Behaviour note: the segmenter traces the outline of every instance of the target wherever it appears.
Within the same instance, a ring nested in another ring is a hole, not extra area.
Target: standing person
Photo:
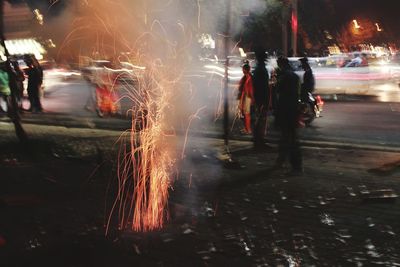
[[[19,66],[18,61],[12,61],[13,71],[14,75],[15,73],[16,88],[17,90],[16,95],[16,99],[18,107],[21,111],[23,108],[23,101],[24,87],[23,82],[25,79],[24,73],[22,71]]]
[[[278,94],[276,120],[277,118],[277,124],[280,129],[281,133],[279,144],[279,154],[274,167],[277,168],[281,168],[288,157],[292,168],[292,174],[300,174],[303,172],[301,151],[299,142],[297,129],[298,117],[298,106],[300,86],[299,78],[290,67],[288,59],[284,57],[280,57],[277,62],[280,70],[279,80],[277,82],[277,92]]]
[[[43,75],[42,69],[38,67],[34,62],[33,58],[28,56],[25,60],[25,61],[28,67],[27,73],[28,77],[28,85],[27,90],[30,103],[30,107],[27,111],[37,112],[41,112],[43,111],[40,99],[40,91],[42,83]]]
[[[4,62],[0,64],[0,95],[3,99],[7,105],[7,110],[3,110],[6,111],[8,111],[10,101],[9,100],[11,93],[11,91],[9,85],[9,78],[5,64],[7,64]]]
[[[271,100],[272,114],[275,118],[277,118],[277,113],[278,93],[278,80],[280,79],[282,70],[278,67],[277,67],[272,71],[270,79],[271,89]],[[278,128],[277,121],[277,119],[276,119],[274,121],[274,127]]]
[[[246,134],[250,134],[252,133],[251,120],[251,110],[252,106],[255,102],[254,97],[254,91],[252,77],[250,71],[250,65],[246,64],[245,63],[242,67],[243,74],[244,74],[241,80],[240,79],[239,90],[239,108],[241,112],[244,117],[245,126],[243,132]]]
[[[299,59],[301,63],[302,69],[305,71],[303,77],[303,82],[301,85],[301,100],[304,102],[308,101],[308,93],[313,93],[315,89],[315,79],[311,68],[308,62],[307,56]]]
[[[118,102],[117,85],[117,76],[111,72],[105,71],[97,82],[96,89],[96,100],[97,106],[96,111],[99,117],[103,117],[105,112],[112,115],[120,114],[120,107]]]
[[[39,62],[34,55],[31,56],[32,62],[34,66],[38,71],[40,80],[40,85],[39,89],[41,89],[43,82],[43,70]]]
[[[97,109],[96,89],[96,86],[92,83],[90,79],[87,75],[83,75],[83,77],[86,82],[86,84],[88,88],[88,95],[84,108],[89,111],[93,111]]]
[[[264,137],[266,129],[267,117],[267,113],[269,109],[270,103],[269,75],[265,65],[266,55],[264,50],[260,50],[256,52],[256,66],[253,72],[253,82],[254,90],[255,106],[255,110],[254,133],[253,131],[254,139],[254,148],[261,148],[265,145],[264,141]]]

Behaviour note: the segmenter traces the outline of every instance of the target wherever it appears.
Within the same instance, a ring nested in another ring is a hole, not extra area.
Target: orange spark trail
[[[132,118],[131,128],[118,140],[120,145],[116,177],[117,187],[114,200],[108,214],[106,229],[106,235],[117,220],[119,230],[130,229],[136,231],[149,231],[161,228],[168,218],[168,199],[169,191],[176,175],[177,150],[174,123],[171,118],[177,113],[174,105],[179,96],[179,90],[184,86],[182,81],[184,61],[192,36],[178,19],[173,26],[176,39],[171,39],[168,29],[155,19],[150,23],[143,23],[143,11],[133,5],[131,10],[124,5],[129,0],[115,0],[113,1],[86,1],[81,16],[73,21],[71,30],[61,45],[59,56],[69,58],[73,50],[79,48],[79,58],[104,59],[119,63],[124,62],[136,67],[133,71],[115,72],[115,77],[108,77],[110,90],[122,94],[121,98],[128,99],[132,106],[128,113]],[[200,108],[188,119],[181,158],[183,158],[188,138],[189,128],[193,120],[199,117]],[[130,76],[136,83],[116,82],[120,76]],[[169,5],[173,2],[161,2],[161,5]],[[106,69],[108,73],[114,70]],[[115,14],[119,14],[117,20]]]
[[[173,172],[176,159],[174,152],[174,135],[168,134],[170,130],[167,117],[170,112],[170,106],[172,94],[171,86],[175,85],[175,81],[168,80],[164,74],[154,66],[150,66],[147,70],[146,78],[142,79],[137,89],[139,93],[131,92],[130,98],[137,104],[132,108],[132,125],[128,145],[122,144],[123,153],[119,159],[118,188],[118,194],[110,216],[117,210],[120,229],[130,228],[135,231],[149,231],[161,228],[167,216],[167,209],[168,191],[173,180]]]

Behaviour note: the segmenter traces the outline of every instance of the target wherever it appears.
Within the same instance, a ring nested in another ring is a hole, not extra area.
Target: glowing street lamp
[[[354,19],[353,22],[355,29],[359,29],[362,27],[358,24],[357,20]]]
[[[43,16],[40,12],[39,9],[36,9],[32,12],[34,13],[37,20],[40,25],[43,25],[44,22],[43,21],[44,17]]]
[[[377,29],[378,33],[379,32],[383,31],[382,27],[381,29],[378,23],[375,23],[375,25]]]

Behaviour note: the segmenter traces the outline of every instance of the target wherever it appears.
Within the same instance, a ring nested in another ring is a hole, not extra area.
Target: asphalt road
[[[400,116],[400,102],[382,102],[379,97],[380,91],[376,90],[376,96],[371,96],[371,91],[366,94],[361,93],[354,95],[334,95],[330,94],[324,95],[326,99],[322,117],[315,120],[311,126],[302,130],[304,139],[350,143],[400,147],[400,141],[398,137]],[[188,117],[200,110],[198,118],[191,123],[192,131],[222,132],[221,124],[223,115],[222,96],[222,85],[219,77],[189,76],[192,81],[191,92],[186,101],[181,101],[176,105],[182,105],[182,115]],[[115,125],[114,118],[107,117],[102,119],[98,118],[94,110],[86,110],[85,106],[90,96],[91,86],[79,77],[69,80],[57,80],[53,77],[52,82],[46,86],[43,101],[43,106],[47,113],[55,113],[62,114],[83,120],[100,121],[104,124]],[[230,118],[233,119],[236,105],[234,86],[230,86]],[[125,99],[123,103],[123,113],[130,108],[130,103]],[[240,122],[236,122],[234,127],[239,127]],[[25,108],[29,106],[28,102],[24,102]],[[400,88],[399,90],[393,94],[400,95]],[[386,85],[390,85],[393,81],[389,81]],[[394,101],[399,100],[394,97]]]
[[[398,201],[382,199],[363,199],[364,193],[388,189],[399,192],[397,165],[376,173],[370,169],[393,162],[398,165],[398,153],[349,149],[329,149],[310,147],[304,149],[305,175],[301,177],[287,177],[284,170],[273,172],[269,169],[277,154],[276,147],[257,153],[250,142],[234,141],[230,143],[233,156],[240,164],[235,168],[223,167],[215,152],[224,150],[224,142],[219,138],[193,138],[182,161],[178,180],[170,197],[171,220],[162,230],[146,234],[125,231],[104,237],[105,220],[108,216],[108,205],[117,194],[116,184],[110,178],[114,173],[117,132],[72,128],[71,122],[86,122],[94,128],[101,127],[117,128],[129,121],[115,118],[98,118],[95,113],[84,109],[90,89],[83,81],[75,80],[58,83],[55,87],[48,87],[43,102],[46,112],[42,114],[24,114],[23,121],[36,117],[36,121],[51,120],[55,123],[67,123],[71,128],[25,124],[33,141],[32,156],[27,156],[26,147],[16,145],[16,139],[9,124],[2,124],[0,130],[2,138],[0,144],[0,211],[4,219],[0,220],[0,266],[186,266],[342,266],[399,266],[399,246]],[[327,102],[323,115],[311,128],[302,129],[307,138],[345,140],[349,143],[379,143],[379,139],[396,141],[399,103],[382,103],[370,98],[345,96],[340,102]],[[212,93],[212,87],[207,87],[211,93],[201,91],[202,100],[209,100],[209,105],[193,125],[193,129],[207,130],[214,133],[220,132],[221,120],[214,121],[217,100]],[[190,105],[194,111],[205,102]]]

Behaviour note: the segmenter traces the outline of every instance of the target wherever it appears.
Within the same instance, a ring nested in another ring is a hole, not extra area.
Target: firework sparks
[[[167,116],[170,112],[170,106],[172,94],[170,88],[175,82],[162,77],[169,77],[162,74],[157,67],[151,67],[145,70],[149,72],[140,82],[137,88],[129,88],[128,96],[135,104],[132,110],[132,125],[129,135],[129,143],[122,142],[120,157],[118,163],[118,194],[110,214],[109,222],[113,214],[118,213],[119,229],[130,228],[135,231],[148,231],[161,228],[167,216],[167,209],[168,191],[173,180],[174,167],[176,159],[175,155],[174,138],[169,125]]]
[[[112,1],[93,4],[88,2],[80,17],[76,18],[73,22],[73,28],[61,46],[60,53],[68,54],[70,50],[79,48],[79,53],[90,57],[94,51],[97,59],[109,59],[113,62],[123,61],[131,66],[135,66],[132,71],[121,69],[108,77],[109,91],[118,91],[123,99],[128,99],[132,106],[128,113],[132,116],[132,126],[120,140],[120,150],[117,167],[117,187],[116,196],[109,213],[106,229],[106,235],[117,220],[119,230],[130,229],[137,231],[149,231],[161,228],[168,217],[168,195],[175,176],[176,150],[174,129],[172,119],[174,113],[173,101],[182,86],[180,82],[182,75],[182,64],[176,64],[190,39],[190,34],[186,34],[184,25],[176,22],[176,28],[180,30],[184,41],[169,40],[168,32],[159,21],[155,20],[151,24],[143,23],[138,10],[130,15],[124,3],[129,1]],[[129,76],[134,83],[116,82],[121,76]],[[124,14],[123,19],[115,20],[114,14]],[[131,21],[136,21],[140,27],[130,28]],[[112,74],[113,70],[104,68],[105,72]],[[197,113],[188,119],[193,120]],[[155,53],[163,51],[161,56]]]
[[[183,112],[176,111],[180,108],[175,106],[180,99],[186,102],[194,96],[189,93],[192,85],[183,82],[184,63],[192,36],[183,23],[178,20],[165,27],[160,21],[154,20],[148,24],[147,14],[143,22],[143,15],[149,7],[141,13],[138,9],[130,13],[126,5],[134,6],[127,0],[114,0],[116,1],[91,2],[87,1],[81,16],[73,20],[73,28],[62,43],[59,56],[68,58],[78,49],[80,60],[84,58],[103,59],[118,63],[127,63],[134,70],[120,69],[107,79],[115,79],[109,87],[111,91],[116,91],[122,96],[118,99],[128,99],[132,106],[128,113],[132,118],[131,128],[120,139],[120,148],[117,167],[115,199],[108,211],[106,234],[117,224],[119,230],[130,229],[134,231],[149,231],[161,228],[168,219],[168,200],[169,192],[177,174],[176,166],[178,160],[184,159],[189,130],[194,119],[198,119],[205,108],[202,104],[191,116],[185,116]],[[183,148],[181,153],[177,153],[177,141],[174,125],[178,120],[184,129]],[[132,83],[118,81],[120,76],[130,76]],[[221,115],[221,104],[217,103],[216,118]],[[198,19],[200,24],[200,1],[198,1]],[[221,102],[222,95],[219,95],[217,102]],[[165,3],[160,1],[159,5],[163,7]],[[103,69],[109,73],[114,70]],[[120,14],[117,20],[115,14]],[[131,27],[134,21],[136,27]],[[181,116],[177,120],[176,115]]]

